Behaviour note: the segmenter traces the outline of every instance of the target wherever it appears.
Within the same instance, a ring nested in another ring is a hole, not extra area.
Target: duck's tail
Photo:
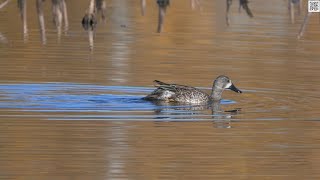
[[[171,92],[172,90],[172,86],[171,88],[170,84],[165,83],[158,80],[154,80],[155,83],[158,83],[154,86],[159,87],[156,89],[148,95],[142,99],[152,101],[163,100],[168,101],[168,99],[175,93]]]
[[[159,85],[170,85],[168,84],[158,80],[155,80],[153,81]]]

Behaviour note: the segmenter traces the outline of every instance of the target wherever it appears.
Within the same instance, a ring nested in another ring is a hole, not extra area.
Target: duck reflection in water
[[[150,101],[159,106],[176,106],[169,109],[182,110],[190,110],[193,112],[187,112],[188,115],[192,115],[195,111],[211,109],[211,112],[213,119],[223,119],[227,117],[223,113],[221,109],[221,102],[222,94],[225,89],[229,89],[233,91],[238,93],[242,93],[232,82],[229,77],[222,75],[214,80],[212,88],[211,95],[208,94],[197,88],[189,86],[174,84],[170,84],[155,80],[157,89],[142,99]],[[225,112],[234,113],[238,113],[239,109],[234,109],[236,110],[227,111]],[[160,114],[164,109],[162,109],[155,112]]]
[[[213,125],[217,128],[231,128],[231,121],[235,116],[241,112],[241,108],[235,108],[226,110],[222,110],[220,101],[215,101],[210,104],[202,105],[188,105],[175,102],[157,101],[152,101],[152,103],[161,108],[153,110],[157,116],[156,120],[157,119],[161,119],[161,121],[167,119],[172,122],[172,116],[175,119],[182,119],[187,121],[192,120],[196,121],[200,119],[212,119],[213,121]],[[208,118],[208,114],[210,117]],[[177,120],[180,121],[182,120]]]

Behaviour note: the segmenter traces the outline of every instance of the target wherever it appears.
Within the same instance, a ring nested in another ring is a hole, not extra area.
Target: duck
[[[176,84],[170,84],[157,80],[153,81],[157,84],[154,86],[158,88],[143,98],[144,100],[151,101],[160,101],[180,103],[187,104],[206,104],[216,102],[220,102],[224,90],[227,89],[231,90],[237,93],[242,93],[242,91],[237,88],[232,82],[229,77],[224,75],[220,75],[214,80],[211,93],[210,95],[197,88],[189,86]]]

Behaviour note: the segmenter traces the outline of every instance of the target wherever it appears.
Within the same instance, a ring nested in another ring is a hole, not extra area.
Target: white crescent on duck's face
[[[232,85],[232,83],[230,79],[227,85],[226,83],[225,89],[226,88],[227,89],[231,87]]]

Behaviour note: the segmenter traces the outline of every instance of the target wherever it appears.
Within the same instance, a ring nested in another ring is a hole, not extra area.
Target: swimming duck
[[[156,80],[153,82],[157,83],[156,87],[159,87],[150,94],[143,98],[143,99],[151,101],[161,101],[181,103],[194,104],[202,104],[215,102],[221,100],[222,94],[225,89],[229,89],[238,93],[242,93],[242,91],[235,87],[231,81],[227,76],[221,75],[216,78],[213,83],[211,96],[197,88],[183,85],[173,84],[169,84]]]

